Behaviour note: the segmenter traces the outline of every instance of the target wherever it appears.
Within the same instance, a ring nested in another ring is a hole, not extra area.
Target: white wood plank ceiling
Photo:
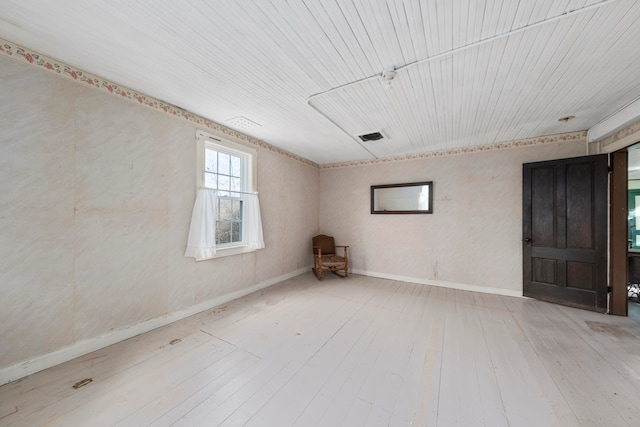
[[[587,129],[640,96],[640,1],[628,0],[261,0],[216,1],[194,0],[55,0],[0,0],[0,37],[190,111],[321,164],[472,146]],[[354,136],[380,130],[389,137],[378,141],[363,142]],[[241,116],[260,125],[249,128],[227,120]],[[380,77],[384,69],[395,68],[397,77],[389,82]],[[557,121],[562,116],[577,116],[568,122]]]

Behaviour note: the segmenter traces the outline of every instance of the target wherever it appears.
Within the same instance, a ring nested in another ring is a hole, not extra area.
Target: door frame
[[[627,286],[628,282],[628,241],[627,237],[628,231],[628,203],[627,199],[628,189],[628,157],[627,146],[610,154],[610,165],[611,169],[609,194],[610,200],[609,261],[609,283],[610,289],[609,314],[615,315],[628,316]]]
[[[609,314],[615,315],[628,316],[628,304],[627,287],[628,283],[627,218],[628,164],[616,166],[616,162],[620,162],[623,157],[628,158],[628,148],[640,142],[640,130],[636,130],[622,137],[616,141],[602,146],[600,142],[587,143],[587,150],[588,154],[605,153],[610,154],[610,165],[612,169],[610,176],[610,187],[609,191],[610,197],[610,219],[609,242],[610,247],[609,260],[609,283],[610,291]],[[619,131],[618,135],[623,134]]]

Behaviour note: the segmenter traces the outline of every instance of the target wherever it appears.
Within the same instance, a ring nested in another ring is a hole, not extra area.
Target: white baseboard
[[[522,297],[522,290],[513,290],[509,289],[488,287],[451,282],[438,280],[417,278],[413,277],[401,276],[375,272],[354,269],[349,272],[372,277],[382,278],[392,280],[408,282],[447,288],[477,292],[500,295],[514,297]]]
[[[311,265],[287,274],[270,279],[250,287],[197,304],[186,309],[171,313],[133,325],[128,325],[98,337],[87,339],[16,364],[5,367],[0,369],[0,386],[54,366],[127,339],[199,313],[283,281],[310,271]]]

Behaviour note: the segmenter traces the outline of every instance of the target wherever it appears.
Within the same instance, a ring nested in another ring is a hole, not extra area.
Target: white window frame
[[[196,132],[197,146],[197,184],[199,188],[207,188],[205,185],[205,149],[209,148],[242,158],[242,174],[243,188],[240,190],[244,193],[253,193],[257,192],[257,151],[251,148],[199,130]],[[247,233],[245,228],[248,224],[245,220],[246,216],[246,209],[243,209],[242,228],[242,242],[235,242],[217,245],[215,258],[245,253],[253,252],[257,249],[250,249],[246,240]],[[243,200],[247,194],[243,194],[239,198]],[[247,202],[242,202],[245,207]]]

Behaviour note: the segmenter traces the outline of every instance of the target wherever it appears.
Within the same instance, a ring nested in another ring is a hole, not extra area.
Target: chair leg
[[[322,266],[315,262],[314,261],[314,266],[312,269],[313,273],[315,274],[318,279],[318,280],[322,280],[323,271]]]
[[[344,253],[343,253],[345,261],[344,269],[345,277],[348,277],[349,275],[348,271],[349,263],[348,248],[346,245],[344,248]]]

